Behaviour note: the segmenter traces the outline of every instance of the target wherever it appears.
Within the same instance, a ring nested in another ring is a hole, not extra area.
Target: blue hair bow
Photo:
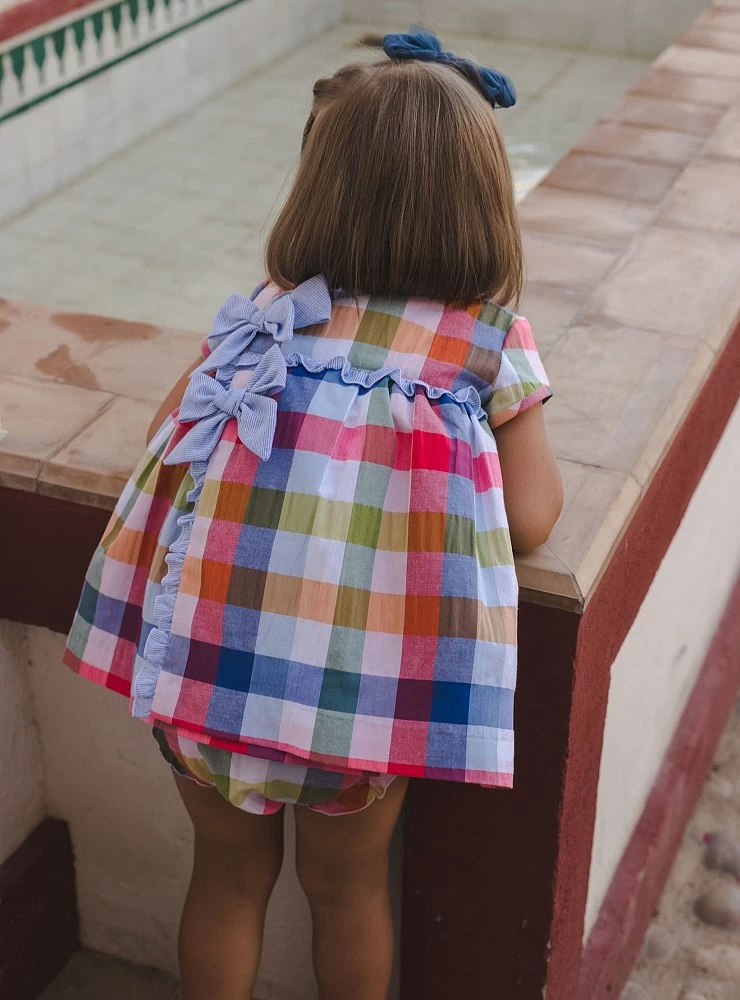
[[[479,65],[473,61],[443,50],[440,41],[432,31],[417,30],[409,33],[387,34],[383,40],[383,50],[393,60],[412,59],[439,63],[456,67],[473,85],[478,87],[493,107],[509,108],[516,103],[516,92],[513,82],[505,74]]]

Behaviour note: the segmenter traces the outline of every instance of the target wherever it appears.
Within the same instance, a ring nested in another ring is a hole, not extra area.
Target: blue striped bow
[[[269,334],[277,342],[285,342],[292,338],[294,329],[325,322],[330,318],[332,301],[325,279],[320,274],[299,285],[291,291],[276,296],[264,309],[260,309],[253,301],[237,294],[230,295],[217,315],[209,338],[218,342],[212,353],[201,366],[200,370],[226,369],[240,357],[259,333]]]
[[[254,369],[250,385],[243,388],[226,388],[216,379],[201,372],[194,373],[184,395],[177,419],[181,423],[195,422],[193,426],[164,460],[167,465],[186,462],[207,461],[221,437],[226,422],[233,417],[237,420],[238,435],[243,444],[263,460],[270,458],[277,417],[277,400],[270,395],[285,388],[287,373],[286,363],[279,346],[275,344],[262,356]]]

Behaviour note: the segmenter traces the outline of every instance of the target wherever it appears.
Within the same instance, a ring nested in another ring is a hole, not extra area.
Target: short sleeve
[[[529,322],[521,317],[517,317],[507,332],[502,345],[500,369],[492,386],[492,394],[484,407],[492,427],[497,427],[540,402],[545,402],[552,394],[544,368],[533,338]]]

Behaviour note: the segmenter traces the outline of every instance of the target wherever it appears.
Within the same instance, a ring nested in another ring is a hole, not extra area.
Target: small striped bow
[[[229,419],[236,418],[239,438],[246,447],[265,461],[270,457],[277,419],[277,400],[271,395],[285,388],[287,373],[286,363],[278,343],[274,344],[260,359],[254,368],[251,382],[247,387],[227,388],[212,376],[197,372],[192,376],[182,401],[177,419],[181,423],[194,424],[164,460],[167,465],[188,462],[207,461],[221,437],[226,423]]]
[[[230,295],[216,317],[209,339],[213,352],[200,367],[201,371],[220,368],[228,372],[259,333],[268,334],[277,342],[284,342],[292,339],[294,329],[325,322],[330,318],[332,301],[325,279],[320,274],[298,285],[294,290],[276,296],[264,308],[260,308],[251,300],[237,294]]]

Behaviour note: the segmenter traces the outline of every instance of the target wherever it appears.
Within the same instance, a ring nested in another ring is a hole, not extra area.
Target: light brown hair
[[[352,294],[399,294],[466,303],[491,298],[503,305],[518,301],[522,283],[522,252],[510,170],[495,113],[481,93],[454,68],[409,60],[349,65],[314,86],[314,106],[304,132],[304,147],[295,182],[269,236],[266,251],[267,274],[279,287],[290,288],[321,272],[330,286]]]

